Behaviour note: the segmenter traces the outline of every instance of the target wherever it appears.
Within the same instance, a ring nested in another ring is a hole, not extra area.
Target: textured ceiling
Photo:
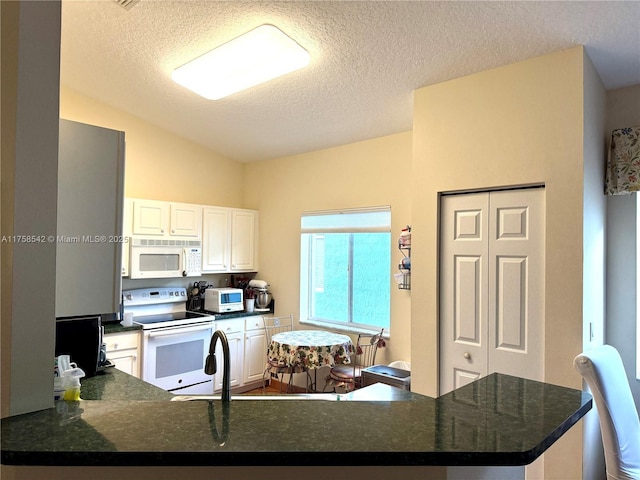
[[[91,1],[63,0],[62,27],[61,80],[64,85],[206,146],[228,158],[248,162],[289,155],[410,130],[412,126],[412,91],[421,87],[583,44],[608,90],[640,83],[640,1],[610,2],[578,1],[561,2],[361,1],[196,1],[142,0],[127,10],[111,0]],[[309,67],[218,101],[205,100],[170,81],[172,69],[263,23],[275,24],[309,51],[312,59]]]

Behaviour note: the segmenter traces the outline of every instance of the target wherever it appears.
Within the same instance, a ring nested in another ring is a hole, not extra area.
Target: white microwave
[[[224,313],[244,310],[243,299],[243,290],[229,287],[222,288],[209,288],[205,290],[204,301],[204,310],[217,313]]]
[[[177,278],[201,275],[202,255],[201,241],[191,240],[165,240],[150,238],[135,238],[131,238],[130,254],[130,278],[134,279],[151,278]]]

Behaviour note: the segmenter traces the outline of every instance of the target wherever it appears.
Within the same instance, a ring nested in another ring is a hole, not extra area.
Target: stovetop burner
[[[160,328],[177,326],[195,324],[210,322],[214,320],[212,316],[189,311],[183,311],[179,312],[174,312],[142,316],[134,317],[133,322],[135,324],[142,325],[143,329],[156,328]]]
[[[181,326],[203,324],[214,321],[214,316],[186,310],[187,289],[180,287],[157,287],[123,291],[123,309],[125,314],[133,314],[133,324],[140,325],[144,330]]]

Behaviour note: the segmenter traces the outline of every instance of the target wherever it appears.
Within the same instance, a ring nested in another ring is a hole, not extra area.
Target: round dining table
[[[355,346],[348,335],[319,330],[293,330],[273,335],[268,350],[268,356],[270,364],[291,367],[295,373],[299,373],[313,369],[314,370],[324,366],[332,366],[338,364],[349,364],[351,355],[355,354]]]

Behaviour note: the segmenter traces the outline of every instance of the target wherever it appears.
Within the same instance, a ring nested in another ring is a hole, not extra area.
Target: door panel
[[[464,370],[458,368],[454,368],[454,382],[453,389],[457,389],[471,383],[476,380],[478,380],[482,376],[481,372],[476,371]]]
[[[481,257],[456,256],[454,260],[456,268],[455,274],[454,285],[455,304],[454,309],[454,341],[480,346],[482,341],[481,328],[480,304],[482,291],[481,278]]]
[[[489,309],[488,374],[495,371],[536,380],[543,380],[544,326],[544,241],[545,235],[544,212],[544,188],[508,191],[490,192],[490,224],[495,225],[495,237],[489,243],[489,285],[495,285],[495,291],[489,294]]]
[[[526,279],[527,275],[526,268],[527,258],[518,258],[500,257],[496,259],[498,265],[496,272],[497,280],[496,303],[497,307],[496,314],[496,332],[497,336],[495,345],[497,349],[516,350],[522,352],[526,352]]]
[[[471,194],[457,196],[443,197],[441,208],[441,292],[440,315],[441,340],[440,345],[441,367],[441,394],[468,383],[486,374],[487,366],[486,355],[488,330],[486,313],[488,301],[486,283],[483,279],[487,276],[487,253],[488,197],[484,194]]]

